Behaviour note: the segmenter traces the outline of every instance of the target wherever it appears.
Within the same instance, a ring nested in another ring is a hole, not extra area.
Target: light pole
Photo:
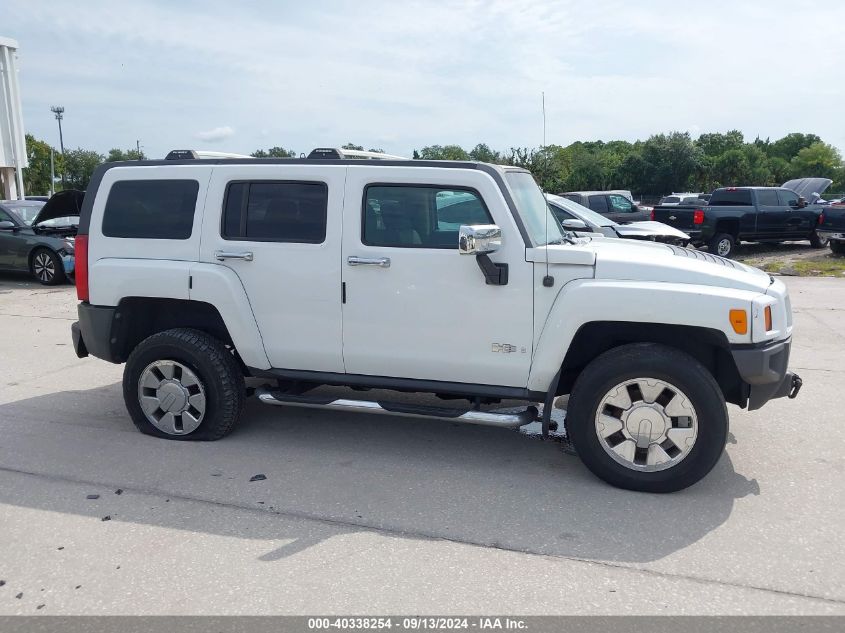
[[[66,109],[62,106],[51,106],[51,112],[53,112],[58,123],[59,132],[60,136],[60,149],[63,159],[64,157],[63,139],[62,130],[62,124],[63,114]],[[64,185],[65,182],[64,167],[62,169],[62,184]]]

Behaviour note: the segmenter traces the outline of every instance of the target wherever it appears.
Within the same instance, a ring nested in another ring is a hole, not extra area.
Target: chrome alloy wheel
[[[33,262],[33,270],[37,278],[41,281],[46,283],[51,281],[54,277],[56,273],[55,266],[53,259],[46,251],[41,251],[35,255]]]
[[[717,253],[719,256],[726,257],[731,251],[732,247],[732,243],[730,239],[726,238],[719,241],[717,245]]]
[[[206,400],[204,387],[195,373],[183,364],[170,360],[160,360],[152,363],[145,368],[139,379],[138,396],[142,410],[151,424],[164,433],[172,435],[185,435],[197,429],[203,420],[206,410]]]
[[[604,449],[615,461],[629,469],[648,472],[664,470],[675,466],[689,454],[696,441],[698,429],[697,415],[688,397],[677,387],[667,382],[651,378],[636,378],[619,384],[608,391],[600,401],[595,418],[595,428],[600,443]]]

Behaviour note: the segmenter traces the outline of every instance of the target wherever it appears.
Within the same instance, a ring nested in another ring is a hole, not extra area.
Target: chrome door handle
[[[369,258],[354,256],[348,256],[347,261],[348,265],[353,266],[367,265],[385,268],[389,268],[391,264],[391,260],[387,257],[373,258]]]
[[[239,259],[245,261],[253,261],[253,252],[235,252],[223,251],[217,250],[214,254],[217,260],[222,261],[228,259]]]

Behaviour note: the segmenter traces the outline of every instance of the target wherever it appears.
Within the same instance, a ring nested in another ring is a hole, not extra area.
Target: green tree
[[[821,138],[814,134],[792,133],[770,144],[768,152],[769,156],[776,156],[784,159],[790,161],[797,155],[799,151],[821,141]]]
[[[258,158],[289,158],[296,157],[296,151],[277,146],[273,146],[268,150],[259,149],[249,154],[253,157]]]
[[[838,177],[840,171],[843,167],[842,158],[837,149],[830,145],[819,141],[798,151],[796,156],[790,162],[791,173],[794,178],[805,177],[822,177],[834,179]]]
[[[79,147],[75,150],[65,151],[64,162],[65,189],[74,189],[85,190],[89,183],[92,175],[97,166],[104,162],[105,157],[93,150],[85,150]]]
[[[737,130],[732,130],[724,134],[720,133],[709,133],[701,134],[694,144],[707,156],[716,157],[731,149],[740,149],[745,145],[743,133]]]
[[[479,143],[469,153],[469,158],[475,161],[496,164],[501,162],[502,158],[500,152],[492,150],[487,144]]]
[[[438,145],[433,145],[422,148],[418,153],[419,158],[426,160],[469,160],[470,158],[468,153],[458,145],[448,145],[444,146]]]
[[[354,143],[347,143],[343,145],[342,144],[342,149],[352,150],[363,151],[364,147],[360,145],[352,144]]]
[[[51,148],[46,142],[38,140],[31,134],[26,134],[25,138],[27,155],[29,166],[23,171],[24,187],[26,193],[32,195],[48,195],[52,190],[50,158]],[[55,164],[56,173],[59,173],[59,165]],[[59,158],[59,153],[55,151],[55,159]]]
[[[124,151],[117,148],[112,148],[109,152],[105,159],[105,162],[131,161],[144,160],[147,158],[143,151],[144,150],[131,149]]]

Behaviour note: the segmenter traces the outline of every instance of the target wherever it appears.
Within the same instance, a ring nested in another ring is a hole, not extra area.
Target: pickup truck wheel
[[[149,336],[134,349],[126,363],[123,380],[123,392],[125,403],[135,425],[143,433],[168,439],[209,441],[219,439],[230,433],[242,412],[245,395],[244,377],[234,357],[220,341],[200,331],[189,329],[173,329]]]
[[[657,344],[638,343],[615,348],[598,357],[585,368],[574,385],[567,412],[566,426],[575,449],[587,467],[598,477],[618,487],[645,492],[665,493],[683,489],[699,481],[715,466],[724,449],[728,428],[728,415],[722,392],[712,375],[694,358],[678,350]]]
[[[35,278],[43,285],[57,285],[65,280],[65,274],[63,265],[61,259],[52,251],[46,248],[39,248],[34,251],[30,257],[30,271]]]
[[[736,244],[736,240],[734,236],[726,233],[718,233],[710,241],[708,247],[710,253],[721,256],[721,257],[730,258],[734,252]]]
[[[829,238],[819,236],[817,232],[814,230],[810,237],[810,243],[812,248],[818,249],[825,248],[828,244],[830,242]]]
[[[830,241],[830,248],[833,253],[839,255],[845,255],[845,242],[834,240]]]

